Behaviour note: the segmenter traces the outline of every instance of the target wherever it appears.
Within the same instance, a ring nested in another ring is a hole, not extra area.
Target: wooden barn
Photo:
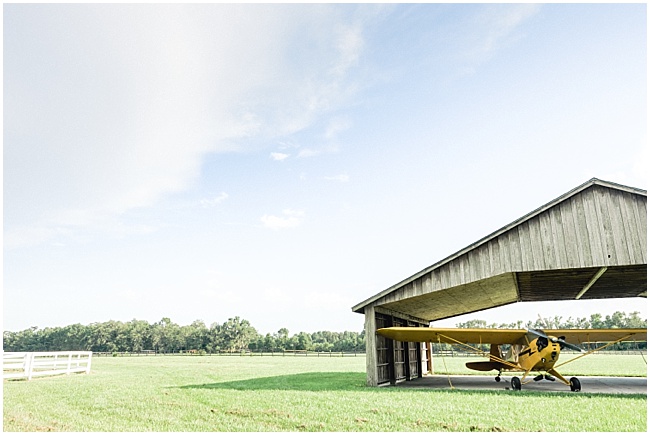
[[[354,306],[352,311],[365,314],[365,326],[367,341],[367,384],[373,386],[389,384],[420,377],[430,369],[430,347],[421,343],[402,343],[379,336],[374,332],[379,328],[393,326],[428,326],[429,322],[518,302],[537,301],[647,297],[647,191],[628,187],[594,178],[469,246]]]

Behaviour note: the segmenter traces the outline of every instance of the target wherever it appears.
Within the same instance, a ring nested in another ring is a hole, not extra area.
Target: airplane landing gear
[[[513,390],[517,391],[521,390],[521,382],[519,378],[517,377],[513,377],[511,380],[511,386]]]
[[[582,391],[581,390],[581,386],[580,382],[577,377],[574,377],[570,378],[570,385],[571,391],[576,392]]]

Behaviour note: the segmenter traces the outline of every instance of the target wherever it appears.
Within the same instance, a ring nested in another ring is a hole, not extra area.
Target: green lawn
[[[494,391],[432,390],[390,388],[370,388],[365,386],[365,358],[264,357],[210,356],[155,356],[157,357],[94,358],[92,373],[34,379],[30,381],[4,381],[3,430],[8,431],[505,431],[629,431],[645,432],[647,427],[647,399],[645,395],[600,395],[584,393],[554,393]]]

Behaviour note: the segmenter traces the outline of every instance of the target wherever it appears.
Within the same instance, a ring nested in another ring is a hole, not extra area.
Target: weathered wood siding
[[[405,343],[392,340],[376,334],[367,334],[366,339],[367,355],[371,355],[372,363],[367,363],[367,384],[373,386],[388,384],[394,384],[398,382],[409,380],[422,376],[422,366],[427,364],[428,354],[421,352],[421,343]],[[426,320],[409,319],[398,317],[389,311],[380,309],[376,313],[374,309],[368,311],[366,315],[373,315],[372,323],[376,325],[376,329],[394,326],[414,326],[427,327]]]
[[[374,303],[381,304],[397,301],[481,280],[509,272],[523,272],[647,264],[647,197],[595,184],[517,225],[461,252],[455,257],[387,294]]]

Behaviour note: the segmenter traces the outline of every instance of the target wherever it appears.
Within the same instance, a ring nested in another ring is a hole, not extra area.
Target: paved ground
[[[510,389],[510,382],[511,376],[502,376],[501,382],[496,382],[494,376],[487,376],[429,375],[421,378],[397,384],[397,388],[419,388],[450,389],[450,384],[457,389],[490,389],[497,390]],[[583,377],[579,377],[582,392],[594,393],[625,394],[647,394],[647,378],[615,377]],[[570,392],[570,388],[561,382],[543,380],[538,382],[530,382],[522,385],[522,390],[539,391],[553,391]]]

